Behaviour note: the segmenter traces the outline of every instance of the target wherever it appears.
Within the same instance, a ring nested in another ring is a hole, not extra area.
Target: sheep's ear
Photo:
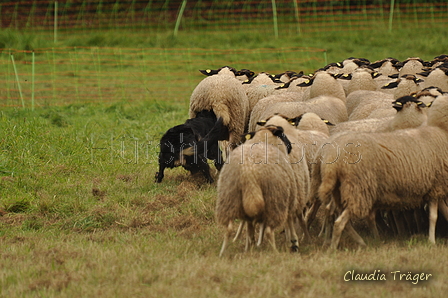
[[[251,133],[244,134],[243,137],[243,143],[248,140],[252,139],[255,134],[255,132],[249,132]]]
[[[426,77],[428,77],[431,72],[430,70],[428,71],[418,73],[416,74]]]
[[[381,60],[370,64],[370,67],[375,68],[380,68],[384,63],[388,61],[389,60],[383,59],[385,60]]]
[[[284,133],[283,128],[279,126],[277,126],[277,129],[273,131],[273,134],[279,138],[283,141],[287,149],[287,152],[289,155],[292,149],[292,145],[290,141]]]
[[[387,77],[395,79],[399,78],[399,74],[397,73],[395,74],[390,75]]]
[[[421,101],[417,101],[416,103],[418,107],[422,108],[427,107],[427,105]]]
[[[402,103],[398,101],[391,102],[393,103],[393,108],[397,110],[397,111],[401,111],[403,107],[403,104]]]
[[[429,107],[427,108],[431,107],[434,101],[431,102],[427,104],[426,103],[426,107]]]
[[[381,73],[379,73],[375,71],[376,72],[372,72],[371,76],[373,77],[371,78],[375,78],[373,79],[377,78],[381,76]]]
[[[324,119],[321,120],[327,125],[331,126],[335,126],[336,125],[332,123],[328,120]]]
[[[397,87],[398,85],[398,81],[394,81],[394,82],[389,83],[381,87],[381,89],[392,89]]]
[[[256,125],[263,126],[268,122],[266,120],[260,120],[262,121],[258,121],[257,123],[258,124]]]
[[[292,118],[287,119],[287,120],[292,126],[296,126],[297,127],[302,118],[302,115]]]
[[[297,84],[297,86],[302,87],[307,87],[312,85],[313,81],[313,80],[308,79],[303,82],[299,84]]]
[[[284,89],[288,88],[290,86],[290,82],[286,83],[285,83],[275,88],[275,90]]]
[[[345,74],[337,74],[333,75],[334,77],[334,78],[338,79],[347,80],[351,80],[352,78],[352,74],[347,74],[343,73]]]
[[[418,84],[424,82],[424,80],[419,78],[415,78],[414,81],[414,82]]]
[[[214,75],[218,73],[218,70],[215,70],[208,69],[204,70],[198,70],[203,74],[209,76]]]

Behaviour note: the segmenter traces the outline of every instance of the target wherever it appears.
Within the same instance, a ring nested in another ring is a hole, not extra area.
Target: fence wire
[[[325,62],[324,50],[312,48],[283,48],[279,49],[265,48],[256,49],[249,52],[243,49],[224,50],[220,49],[171,49],[151,48],[129,49],[94,47],[65,47],[63,48],[37,49],[33,52],[8,49],[0,49],[0,105],[31,107],[80,103],[130,101],[139,101],[151,99],[177,101],[187,103],[192,90],[203,77],[196,67],[213,68],[229,65],[238,68],[248,68],[256,72],[267,71],[274,74],[288,70],[301,71],[313,71],[305,66],[317,62],[323,66]]]

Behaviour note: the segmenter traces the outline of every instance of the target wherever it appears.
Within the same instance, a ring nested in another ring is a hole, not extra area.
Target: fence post
[[[292,1],[294,2],[295,15],[297,23],[297,30],[299,35],[301,34],[300,19],[299,11],[298,6],[297,0]]]
[[[174,31],[174,36],[177,36],[178,32],[178,31],[183,14],[184,11],[187,3],[187,0],[183,0],[183,1],[180,8],[177,18]]]
[[[18,87],[19,94],[21,99],[22,107],[25,108],[25,105],[22,92],[21,87],[17,70],[15,63],[13,54],[11,54],[11,58],[15,74],[16,80]]]
[[[392,32],[392,26],[393,20],[394,8],[395,0],[391,0],[390,8],[389,19],[389,32]]]
[[[58,42],[57,41],[57,27],[58,17],[57,19],[58,13],[58,1],[55,1],[54,4],[54,43]]]
[[[273,22],[274,28],[275,38],[278,39],[278,30],[277,13],[276,4],[275,0],[271,0],[272,4],[273,16]]]

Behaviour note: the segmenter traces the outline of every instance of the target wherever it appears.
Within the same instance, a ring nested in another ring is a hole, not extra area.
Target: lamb
[[[273,104],[262,113],[259,119],[251,119],[250,122],[266,119],[277,113],[291,118],[308,112],[312,112],[316,114],[320,117],[329,121],[334,124],[335,124],[349,120],[348,119],[345,103],[338,98],[330,96],[320,96],[304,102],[282,102]]]
[[[316,191],[316,184],[318,197],[327,205],[331,197],[340,214],[334,224],[331,246],[333,250],[337,248],[343,230],[351,218],[369,218],[372,223],[376,209],[409,208],[415,208],[426,202],[429,204],[429,241],[435,244],[435,230],[438,202],[445,199],[448,194],[448,153],[446,149],[448,142],[448,96],[439,96],[428,111],[428,118],[427,125],[423,125],[417,128],[400,130],[387,133],[345,133],[336,135],[330,140],[332,145],[322,147],[317,154],[322,161],[312,169],[312,196]],[[341,151],[336,148],[342,148],[345,154],[341,157]],[[362,238],[355,238],[359,243],[363,243]]]
[[[217,117],[221,117],[229,132],[229,149],[235,148],[241,136],[247,127],[249,114],[249,104],[248,99],[241,82],[235,78],[235,73],[230,67],[223,67],[215,74],[207,77],[200,82],[194,89],[190,98],[189,114],[191,119],[196,117],[197,113],[204,110],[213,111]],[[208,73],[215,73],[215,71],[208,71]]]
[[[216,221],[227,228],[221,250],[219,255],[222,256],[227,246],[228,241],[233,229],[233,223],[236,218],[247,223],[246,251],[255,244],[254,231],[254,225],[258,223],[261,228],[257,245],[261,244],[264,233],[268,234],[270,245],[276,250],[274,230],[285,225],[287,238],[291,243],[291,249],[296,252],[298,248],[298,239],[294,228],[293,219],[298,203],[296,196],[299,186],[287,155],[291,150],[291,143],[283,133],[283,128],[275,126],[267,126],[255,133],[248,134],[249,140],[231,152],[228,160],[223,167],[218,180],[216,210]]]
[[[397,112],[394,116],[374,119],[365,119],[349,121],[341,123],[331,128],[330,129],[332,135],[340,132],[347,131],[374,132],[382,132],[396,130],[396,129],[411,128],[417,127],[426,122],[426,113],[424,109],[427,106],[421,101],[412,96],[403,96],[392,102],[392,106]]]
[[[213,183],[214,181],[210,174],[210,169],[206,159],[213,160],[217,171],[222,168],[223,162],[218,144],[218,140],[227,138],[227,133],[221,118],[217,119],[214,113],[209,111],[202,111],[198,113],[196,118],[189,119],[183,124],[172,127],[163,135],[160,141],[160,151],[158,159],[159,169],[155,176],[155,182],[161,183],[164,177],[164,172],[165,168],[172,168],[182,166],[193,174],[198,172],[202,172],[208,183]],[[208,147],[204,149],[204,144]]]

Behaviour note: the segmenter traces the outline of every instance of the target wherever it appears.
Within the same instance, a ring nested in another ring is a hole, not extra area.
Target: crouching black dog
[[[202,172],[208,183],[213,183],[213,179],[210,174],[210,169],[207,159],[213,160],[216,168],[219,172],[223,165],[222,154],[217,141],[228,139],[228,129],[223,124],[222,118],[217,118],[213,111],[205,110],[197,113],[196,118],[188,119],[184,124],[178,125],[171,128],[163,135],[160,141],[160,151],[158,160],[159,164],[159,170],[155,175],[155,182],[160,183],[164,176],[164,172],[165,168],[172,168],[182,166],[193,174]]]

